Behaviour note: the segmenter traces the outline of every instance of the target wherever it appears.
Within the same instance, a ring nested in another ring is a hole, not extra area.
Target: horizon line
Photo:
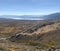
[[[60,12],[54,12],[50,13],[45,13],[47,14],[42,13],[38,13],[26,14],[0,14],[0,16],[9,15],[14,15],[19,16],[30,15],[47,15],[56,13],[60,13]]]

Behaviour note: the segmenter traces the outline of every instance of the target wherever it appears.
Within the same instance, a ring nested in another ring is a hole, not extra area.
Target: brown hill
[[[29,28],[34,31],[32,32],[28,32],[29,29],[25,32],[21,34],[17,34],[13,36],[10,37],[10,41],[11,40],[15,42],[37,42],[45,44],[49,44],[60,45],[60,21],[53,21],[52,25],[50,21],[49,24],[46,24],[46,23],[42,25],[41,24],[41,28],[40,26],[37,30],[35,30],[32,28],[33,29]],[[34,28],[36,27],[35,25]],[[40,25],[39,23],[38,25]],[[43,25],[44,25],[44,26],[43,27]]]

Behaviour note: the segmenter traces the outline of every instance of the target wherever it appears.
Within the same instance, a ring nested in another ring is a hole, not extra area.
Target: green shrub
[[[41,44],[37,42],[30,42],[27,44],[34,46],[40,46]]]

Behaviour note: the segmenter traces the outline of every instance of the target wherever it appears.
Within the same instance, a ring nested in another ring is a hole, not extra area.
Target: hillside
[[[45,43],[48,44],[50,42],[54,42],[55,45],[60,45],[60,21],[51,21],[53,22],[49,22],[49,24],[46,24],[46,23],[42,25],[40,26],[42,27],[40,27],[36,30],[33,29],[37,27],[38,26],[34,26],[34,27],[29,29],[25,32],[18,34],[15,35],[9,38],[12,38],[10,40],[14,42],[26,42],[24,43],[29,42],[37,42],[45,44]],[[33,32],[29,32],[29,30],[33,30]],[[39,23],[38,25],[40,25]],[[52,23],[52,24],[51,25],[51,23]],[[43,27],[43,25],[44,25],[44,26]]]
[[[60,45],[60,22],[57,22],[51,25],[48,25],[40,29],[37,30],[39,31],[33,32],[39,35],[40,34],[40,36],[38,36],[38,39],[36,39],[42,43],[47,43],[51,41],[52,41],[56,44],[54,45]]]
[[[56,23],[49,24],[41,28],[40,28],[36,31],[33,33],[39,34],[46,33],[52,31],[54,31],[60,29],[60,22],[54,22]]]

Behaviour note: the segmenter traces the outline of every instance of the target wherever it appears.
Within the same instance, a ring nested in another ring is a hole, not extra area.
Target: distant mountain
[[[60,13],[52,13],[54,14],[47,15],[42,18],[46,19],[60,19]]]
[[[42,16],[38,15],[19,15],[21,16],[15,15],[3,15],[1,16],[0,17],[0,18],[11,19],[22,20],[43,20]]]
[[[0,18],[4,18],[11,19],[24,20],[42,20],[55,19],[60,19],[60,13],[52,13],[54,14],[44,15],[4,15],[0,16]]]

